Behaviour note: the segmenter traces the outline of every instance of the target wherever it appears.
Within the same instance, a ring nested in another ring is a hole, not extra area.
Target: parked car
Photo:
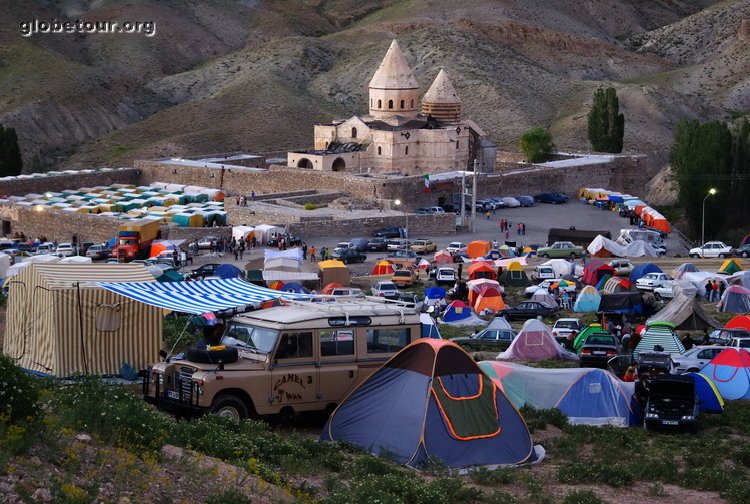
[[[94,259],[105,259],[110,256],[111,250],[105,245],[93,245],[88,248],[84,256]]]
[[[586,253],[585,248],[575,245],[571,242],[567,241],[558,241],[547,247],[542,247],[537,250],[537,256],[545,258],[568,258],[575,259],[579,257],[584,257]]]
[[[534,200],[541,203],[555,204],[559,204],[567,202],[567,198],[559,193],[542,193],[534,196]]]
[[[672,299],[674,296],[674,281],[670,281],[660,286],[653,289],[654,294],[657,299]]]
[[[444,209],[442,207],[438,206],[428,207],[428,214],[442,214],[446,213]]]
[[[680,374],[688,372],[698,372],[706,365],[717,355],[728,347],[716,345],[700,345],[694,347],[682,354],[670,354],[675,367],[672,371],[675,374]]]
[[[521,207],[533,207],[534,205],[534,199],[532,196],[526,195],[522,195],[518,196],[513,197],[520,203]]]
[[[274,247],[278,246],[278,242],[280,238],[286,238],[286,246],[291,247],[303,244],[301,238],[295,235],[278,234],[267,241],[268,246]]]
[[[421,208],[417,208],[414,213],[418,215],[426,215],[430,213],[428,207],[419,207]]]
[[[388,257],[398,258],[403,259],[416,259],[417,255],[416,251],[412,250],[403,249],[399,249],[388,255]]]
[[[22,242],[18,244],[16,248],[20,251],[23,252],[28,252],[32,253],[36,251],[37,245],[38,244],[34,244]]]
[[[375,237],[377,238],[370,239],[367,244],[367,250],[374,251],[386,251],[388,248],[388,240],[383,237]]]
[[[741,257],[746,258],[750,257],[750,243],[747,244],[735,250],[736,255]]]
[[[453,254],[463,252],[467,251],[466,250],[466,244],[462,242],[454,241],[449,244],[445,249]]]
[[[194,279],[204,279],[205,277],[214,275],[216,270],[221,264],[217,263],[208,263],[201,266],[195,269],[191,270],[189,278]]]
[[[452,268],[446,267],[442,267],[437,269],[435,280],[436,284],[440,285],[443,284],[451,285],[455,284],[457,277],[456,271]]]
[[[410,269],[403,268],[395,271],[392,276],[391,281],[399,287],[408,287],[413,286],[417,279],[417,276],[415,272]]]
[[[682,430],[686,429],[694,432],[696,430],[699,412],[699,406],[695,390],[695,385],[693,379],[687,376],[657,375],[650,381],[648,398],[645,410],[645,424],[647,429],[653,429],[659,427],[671,427]]]
[[[337,248],[332,252],[331,258],[339,260],[347,264],[361,262],[359,263],[366,262],[367,256],[359,252],[355,249]]]
[[[729,345],[730,347],[750,349],[750,337],[734,337],[730,340]]]
[[[552,334],[558,342],[562,344],[566,343],[567,339],[570,334],[579,332],[584,328],[579,318],[561,318],[556,321],[552,328]]]
[[[517,335],[515,331],[508,329],[493,329],[487,328],[477,333],[467,337],[457,337],[450,340],[468,350],[483,351],[483,350],[494,351],[501,351],[506,350]]]
[[[548,279],[555,279],[557,274],[555,270],[550,266],[538,265],[533,268],[531,275],[531,281],[538,281]]]
[[[724,345],[728,346],[732,339],[737,338],[750,337],[750,332],[742,328],[721,328],[710,333],[709,338],[710,343],[718,345]]]
[[[545,289],[549,290],[551,285],[558,282],[564,280],[560,278],[554,278],[552,279],[547,279],[543,281],[537,285],[532,285],[526,288],[524,291],[525,296],[530,298],[539,289]],[[561,287],[561,290],[566,292],[571,293],[576,291],[576,287],[574,282],[565,282],[569,285]]]
[[[353,242],[349,241],[345,241],[347,242],[340,242],[334,247],[334,251],[338,249],[340,250],[347,249],[354,249],[356,248]]]
[[[387,250],[390,251],[403,250],[407,249],[409,243],[406,239],[402,238],[395,238],[387,241]]]
[[[60,243],[55,250],[55,253],[66,257],[70,257],[76,255],[76,251],[71,243]]]
[[[52,254],[56,253],[56,248],[53,243],[43,243],[37,246],[36,250],[34,254],[37,255],[45,255]]]
[[[79,247],[79,254],[86,256],[86,253],[90,247],[95,245],[95,243],[91,242],[83,242]]]
[[[383,228],[372,233],[374,237],[395,238],[399,238],[401,235],[401,231],[399,227],[393,226],[388,226],[390,227]]]
[[[451,213],[460,214],[461,210],[458,206],[450,204],[446,204],[448,205],[442,205],[442,209],[447,213]]]
[[[335,288],[331,291],[331,295],[334,296],[357,297],[361,297],[365,295],[360,288],[346,287],[341,287],[339,288]]]
[[[696,247],[689,250],[689,256],[692,258],[724,258],[729,257],[735,254],[735,250],[730,246],[720,241],[712,241],[704,243],[702,247]]]
[[[532,318],[555,317],[559,314],[559,306],[552,307],[537,301],[524,301],[513,307],[500,310],[497,315],[504,317],[508,320],[523,320]]]
[[[620,345],[616,336],[608,334],[594,333],[588,336],[585,341],[579,352],[580,364],[583,367],[593,367],[606,368],[608,361],[619,354],[620,350]]]
[[[220,238],[213,236],[207,236],[197,241],[197,247],[200,249],[211,249],[213,243],[217,242]]]
[[[422,311],[424,304],[424,299],[417,294],[412,292],[400,292],[397,301],[403,303],[407,303],[407,306],[412,306],[418,311]]]
[[[636,281],[636,288],[643,290],[652,291],[656,288],[666,286],[673,279],[666,274],[662,273],[653,272],[645,275]]]
[[[414,243],[410,248],[418,254],[425,254],[431,252],[436,252],[437,248],[436,244],[430,240],[424,239],[417,239]]]
[[[391,281],[381,281],[376,283],[372,286],[371,291],[372,295],[375,296],[384,297],[388,299],[398,299],[399,295],[399,291],[397,286]]]
[[[635,266],[627,259],[616,259],[609,262],[608,265],[614,269],[616,275],[621,276],[629,276]]]

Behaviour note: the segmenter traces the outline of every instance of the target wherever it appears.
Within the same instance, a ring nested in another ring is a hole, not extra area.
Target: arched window
[[[401,100],[400,103],[400,108],[403,109],[404,109],[405,105],[405,100]]]
[[[378,152],[378,155],[382,155],[382,149],[379,145],[377,149]]]
[[[373,104],[373,99],[370,99],[370,108],[372,108]]]
[[[325,142],[325,149],[328,149],[329,143],[330,142]]]
[[[411,103],[410,106],[412,110],[414,107],[414,101],[415,100],[411,99]]]
[[[457,139],[456,144],[456,149],[459,149],[459,142]]]
[[[354,127],[352,127],[351,132],[351,138],[357,138],[357,129]]]
[[[389,100],[388,103],[388,109],[393,109],[393,100]]]
[[[378,100],[378,109],[381,109],[382,107],[382,101],[380,100]]]
[[[408,155],[409,153],[409,146],[405,146],[405,155]]]

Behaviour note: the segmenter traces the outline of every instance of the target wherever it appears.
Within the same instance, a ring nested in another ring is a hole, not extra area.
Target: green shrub
[[[192,323],[186,328],[189,318],[184,316],[173,317],[171,316],[163,319],[163,334],[162,338],[165,350],[170,351],[174,347],[176,352],[186,350],[192,347],[195,343],[197,339]]]
[[[592,483],[601,483],[616,487],[630,485],[634,481],[634,477],[628,466],[614,465],[608,463],[592,462],[573,462],[558,467],[557,472],[557,478],[560,482],[569,484]]]
[[[731,482],[726,488],[721,490],[721,497],[725,498],[729,504],[745,504],[750,502],[750,481],[745,477]]]
[[[251,504],[252,501],[243,493],[237,489],[228,489],[218,495],[210,497],[206,500],[206,504]]]
[[[314,203],[309,202],[305,203],[304,208],[306,210],[313,210],[317,207],[313,204]]]
[[[599,497],[591,490],[576,490],[566,494],[562,502],[564,504],[602,504],[604,501]]]
[[[29,422],[38,417],[38,393],[36,379],[21,370],[10,357],[0,354],[0,423],[14,424],[22,420]]]
[[[498,468],[494,470],[491,470],[485,467],[478,467],[470,472],[469,474],[472,480],[479,485],[490,486],[505,484],[510,484],[515,482],[517,478],[517,470],[506,468]]]
[[[733,460],[746,467],[750,468],[750,445],[746,444],[742,444],[740,448],[734,451],[732,455]]]
[[[540,410],[528,405],[524,405],[520,410],[521,413],[527,425],[532,432],[537,429],[542,430],[546,429],[547,425],[552,425],[562,429],[568,425],[567,417],[558,409],[554,408]]]
[[[502,490],[496,490],[491,494],[485,496],[483,501],[489,504],[517,504],[518,501],[514,495]]]

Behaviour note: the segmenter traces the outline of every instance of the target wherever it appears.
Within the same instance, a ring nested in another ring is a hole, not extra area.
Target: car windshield
[[[577,329],[578,327],[578,323],[577,321],[567,320],[558,320],[555,324],[554,328],[571,329]]]
[[[379,287],[380,290],[396,290],[397,288],[395,284],[391,283],[381,283]]]
[[[222,343],[242,349],[248,349],[259,353],[268,354],[272,352],[275,347],[279,335],[279,331],[260,327],[251,326],[243,324],[231,323],[228,328],[222,340]]]

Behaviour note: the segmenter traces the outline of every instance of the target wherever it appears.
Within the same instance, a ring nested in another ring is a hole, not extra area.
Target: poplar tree
[[[20,175],[22,168],[22,160],[16,132],[14,128],[4,126],[0,123],[0,177]]]
[[[599,88],[595,93],[592,107],[588,115],[588,138],[594,151],[613,153],[621,153],[623,148],[624,126],[624,115],[619,112],[619,101],[616,91],[612,86],[606,89]]]

